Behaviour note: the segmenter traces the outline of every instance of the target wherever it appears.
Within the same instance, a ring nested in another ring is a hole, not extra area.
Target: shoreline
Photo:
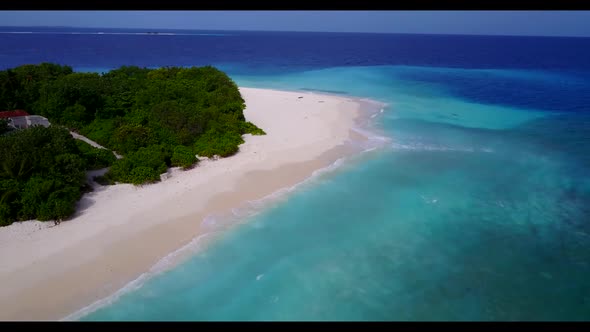
[[[61,321],[76,321],[93,312],[116,301],[121,296],[140,287],[151,278],[170,270],[187,261],[194,255],[204,250],[219,237],[223,236],[227,232],[243,223],[247,223],[253,217],[278,203],[288,199],[288,195],[325,173],[333,171],[341,166],[345,160],[359,154],[345,156],[322,168],[315,169],[309,176],[291,186],[286,186],[255,200],[242,201],[239,205],[221,213],[207,215],[201,220],[201,225],[211,229],[200,234],[181,247],[169,253],[156,262],[150,269],[129,282],[114,293],[98,300],[58,320]],[[234,210],[247,210],[241,213]],[[226,198],[219,196],[220,201]],[[254,207],[251,205],[260,205]]]
[[[171,255],[178,253],[197,239],[211,233],[206,222],[210,216],[227,214],[251,201],[263,200],[286,188],[296,186],[310,178],[319,170],[329,167],[338,160],[359,154],[368,138],[353,128],[369,118],[367,100],[313,93],[249,88],[239,88],[247,104],[244,116],[268,132],[265,136],[247,136],[237,155],[226,158],[201,161],[193,170],[183,171],[173,169],[166,174],[162,182],[138,188],[123,184],[99,188],[83,197],[75,217],[55,228],[32,221],[0,228],[0,282],[4,286],[0,292],[0,303],[5,309],[0,314],[1,320],[52,320],[67,319],[98,303],[112,298],[152,270]],[[40,298],[52,298],[53,307],[41,302]]]

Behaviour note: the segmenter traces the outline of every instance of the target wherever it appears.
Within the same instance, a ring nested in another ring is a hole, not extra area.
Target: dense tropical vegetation
[[[13,131],[0,137],[0,157],[2,155],[0,173],[0,226],[7,225],[17,220],[26,220],[35,218],[41,220],[59,220],[69,217],[75,210],[75,206],[86,187],[86,170],[107,167],[113,163],[115,159],[114,155],[109,151],[92,147],[84,142],[76,141],[67,129],[56,126],[45,127],[37,126],[29,129]]]
[[[0,119],[0,135],[4,134],[4,133],[9,131],[8,121],[4,119]]]
[[[47,117],[52,124],[51,128],[37,128],[8,132],[4,122],[0,123],[0,151],[2,172],[0,176],[0,223],[7,224],[15,220],[37,218],[41,220],[60,219],[71,215],[84,187],[86,170],[111,167],[104,177],[97,179],[102,183],[121,182],[139,184],[157,182],[168,167],[178,166],[188,170],[198,162],[197,157],[229,156],[237,152],[245,134],[262,135],[264,131],[244,119],[243,112],[245,105],[236,85],[226,74],[211,66],[184,68],[175,67],[152,69],[125,66],[104,74],[73,72],[72,67],[44,63],[39,65],[25,65],[0,72],[0,110],[23,109],[30,113]],[[81,134],[122,155],[118,160],[107,150],[94,148],[83,142],[73,140],[67,129]]]

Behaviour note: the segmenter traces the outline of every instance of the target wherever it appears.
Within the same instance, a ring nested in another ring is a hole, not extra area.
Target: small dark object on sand
[[[304,98],[303,97],[303,96],[299,96],[298,99]]]

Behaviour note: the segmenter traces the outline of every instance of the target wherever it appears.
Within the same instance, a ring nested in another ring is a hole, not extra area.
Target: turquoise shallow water
[[[498,85],[485,86],[476,82],[501,82],[533,87],[520,93],[531,100],[537,85],[579,87],[579,78],[539,71],[499,70],[475,70],[400,66],[344,67],[262,76],[245,75],[229,65],[225,68],[241,86],[294,90],[310,90],[370,98],[389,104],[373,125],[392,139],[385,147],[354,158],[333,171],[321,175],[253,217],[227,231],[208,248],[173,269],[148,279],[139,289],[125,292],[110,304],[87,314],[81,320],[586,320],[590,318],[590,196],[588,132],[590,117],[554,103],[524,102],[518,106],[484,94]]]

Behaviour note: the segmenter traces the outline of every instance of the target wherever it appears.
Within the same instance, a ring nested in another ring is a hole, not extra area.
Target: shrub
[[[119,159],[114,162],[111,167],[104,176],[107,179],[111,182],[119,182],[130,183],[130,173],[133,168],[132,163],[126,158],[122,158],[124,159]]]
[[[134,168],[131,172],[130,177],[130,182],[135,185],[139,185],[147,183],[151,183],[156,182],[160,180],[160,173],[154,169],[149,167],[143,166],[139,166]]]
[[[86,163],[87,169],[91,170],[95,170],[105,168],[110,166],[115,162],[116,158],[112,152],[108,150],[104,149],[96,148],[81,140],[76,140],[76,143],[81,154]]]
[[[21,208],[18,214],[19,219],[24,220],[34,218],[39,214],[41,205],[46,201],[54,188],[54,184],[52,180],[46,179],[40,176],[33,176],[25,184],[20,194],[20,202]]]
[[[198,161],[195,154],[190,147],[179,145],[174,148],[173,153],[171,158],[171,162],[172,166],[179,166],[185,169],[189,168]]]
[[[15,221],[13,217],[13,213],[12,213],[10,205],[6,203],[0,203],[0,226],[5,226],[9,225],[13,222]]]
[[[161,174],[167,170],[167,166],[170,165],[171,151],[167,146],[161,145],[153,145],[141,148],[135,152],[131,153],[126,157],[135,167],[140,166],[145,166],[153,169]]]
[[[7,120],[3,119],[0,119],[0,135],[1,135],[9,131],[9,128]]]
[[[139,125],[123,125],[115,130],[114,134],[111,140],[112,145],[116,151],[125,154],[138,150],[140,148],[157,143],[157,141],[150,128]]]
[[[52,168],[53,178],[62,179],[66,184],[80,186],[85,182],[85,163],[81,156],[71,153],[61,154],[56,156]]]
[[[170,166],[171,152],[167,146],[161,145],[152,145],[147,147],[141,148],[137,151],[130,154],[126,157],[122,159],[116,160],[111,168],[105,175],[110,181],[113,181],[136,184],[141,184],[140,179],[145,179],[146,182],[155,182],[160,180],[160,174],[165,173],[169,164]],[[150,169],[149,173],[146,169]]]
[[[103,146],[112,147],[111,143],[111,139],[114,135],[115,131],[117,128],[117,123],[116,119],[99,119],[97,118],[91,123],[80,130],[80,133]]]
[[[223,157],[231,156],[239,151],[239,145],[243,143],[244,141],[240,134],[235,132],[228,132],[208,131],[198,139],[194,146],[196,154],[200,156],[212,157],[216,155]]]
[[[74,213],[76,204],[80,197],[80,190],[75,187],[65,187],[65,188],[52,192],[46,201],[42,204],[38,215],[38,219],[43,221],[50,220],[60,220],[65,219]]]
[[[241,122],[242,128],[242,133],[244,134],[261,135],[265,135],[267,134],[263,130],[252,123],[250,122],[243,122],[242,124]]]
[[[60,122],[66,125],[70,128],[78,129],[84,126],[86,122],[88,117],[86,108],[82,105],[77,103],[72,106],[69,106],[64,109],[62,115],[61,114],[62,119]]]
[[[0,200],[0,225],[6,225],[18,220],[24,220],[36,218],[40,220],[49,220],[55,218],[65,219],[74,211],[76,202],[80,197],[82,188],[84,188],[86,163],[74,139],[66,129],[53,126],[46,128],[42,126],[37,126],[29,129],[15,131],[9,135],[0,137]]]
[[[16,216],[17,212],[20,208],[20,193],[19,182],[14,179],[6,179],[4,180],[0,179],[0,226],[5,226],[10,224],[16,220]]]

